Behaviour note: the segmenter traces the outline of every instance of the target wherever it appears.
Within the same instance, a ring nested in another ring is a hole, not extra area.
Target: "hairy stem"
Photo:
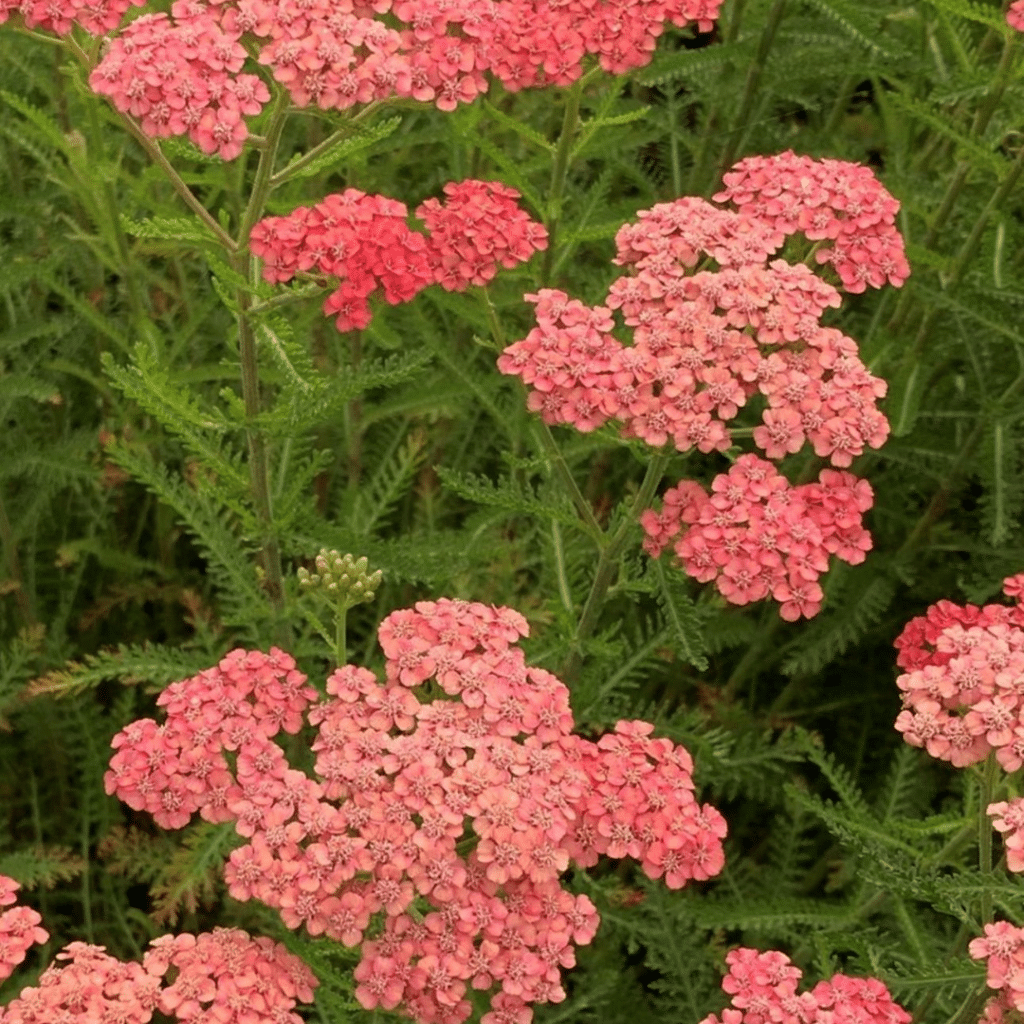
[[[767,22],[761,36],[755,57],[748,70],[743,96],[719,162],[716,180],[720,180],[732,165],[740,145],[741,135],[746,128],[754,106],[761,77],[785,9],[787,0],[775,0],[769,14]]]
[[[562,204],[573,142],[579,127],[579,117],[584,81],[582,76],[572,86],[566,95],[562,127],[557,146],[549,191],[546,224],[548,235],[548,247],[545,252],[541,272],[541,284],[545,286],[549,283],[553,268],[559,222],[561,218]]]
[[[247,423],[246,430],[249,453],[250,481],[260,531],[267,590],[276,611],[282,612],[284,593],[280,548],[274,532],[268,462],[265,437],[253,424],[261,409],[257,346],[252,321],[252,298],[248,290],[240,289],[235,293],[239,308],[238,326],[243,399]],[[253,226],[262,214],[269,191],[270,176],[287,115],[285,94],[281,93],[276,101],[267,135],[267,145],[261,152],[253,188],[242,218],[235,256],[232,261],[233,269],[254,284],[258,279],[258,261],[248,252],[248,238]]]

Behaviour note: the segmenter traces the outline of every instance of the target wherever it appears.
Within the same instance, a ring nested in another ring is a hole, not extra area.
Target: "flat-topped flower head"
[[[372,317],[368,297],[379,292],[390,305],[409,301],[434,282],[449,290],[464,290],[471,284],[486,284],[502,266],[512,268],[547,246],[545,227],[531,220],[517,204],[519,193],[496,182],[466,181],[445,185],[447,203],[427,199],[415,212],[427,224],[426,236],[406,225],[408,209],[400,202],[352,188],[329,196],[312,208],[300,207],[288,215],[267,217],[253,227],[249,241],[250,250],[264,262],[263,278],[272,283],[289,282],[299,273],[320,274],[340,282],[324,304],[324,314],[334,316],[340,332],[366,327]]]
[[[216,928],[212,933],[165,935],[151,941],[140,962],[123,962],[107,954],[104,947],[73,941],[40,976],[38,987],[25,988],[0,1014],[4,1024],[89,1024],[93,1022],[135,1024],[147,1024],[156,1012],[185,1021],[215,1021],[219,1024],[301,1024],[301,1017],[292,1012],[298,1002],[311,1003],[318,980],[299,958],[268,938],[254,939],[240,929]]]
[[[660,511],[648,509],[640,519],[646,535],[643,548],[654,558],[670,545],[685,572],[701,582],[713,582],[728,602],[741,605],[771,597],[780,603],[780,615],[788,621],[814,616],[820,610],[823,594],[817,580],[827,570],[832,554],[851,565],[862,563],[873,542],[862,524],[862,516],[873,504],[873,493],[867,482],[844,472],[823,470],[818,481],[793,487],[771,463],[752,454],[740,456],[729,471],[714,478],[710,494],[697,484],[687,481],[665,493]]]
[[[278,910],[285,925],[362,949],[354,995],[365,1008],[396,1009],[424,1024],[443,1019],[457,1024],[471,1015],[470,988],[491,993],[490,1017],[530,1020],[530,1005],[564,999],[560,969],[575,964],[575,945],[591,942],[599,920],[591,900],[564,890],[559,879],[572,863],[588,867],[602,856],[635,858],[646,873],[675,889],[721,871],[726,823],[714,808],[696,800],[690,754],[641,722],[622,722],[597,742],[575,736],[567,689],[553,674],[528,666],[517,642],[529,632],[526,620],[512,609],[440,599],[390,614],[381,624],[378,637],[386,659],[384,682],[363,667],[343,665],[326,681],[327,698],[310,708],[310,690],[282,653],[233,652],[215,669],[171,687],[159,700],[168,712],[166,724],[138,721],[117,735],[106,786],[135,808],[151,810],[160,824],[181,826],[196,808],[209,820],[232,820],[246,843],[232,852],[224,871],[230,893],[239,900],[257,899]],[[291,768],[273,738],[299,704],[317,733],[313,745],[315,779]]]
[[[679,451],[723,451],[733,443],[730,424],[755,396],[763,396],[764,408],[752,440],[771,459],[782,459],[810,442],[817,455],[844,469],[868,448],[879,448],[889,435],[889,424],[877,405],[886,393],[886,383],[868,372],[852,339],[820,322],[825,310],[840,306],[840,293],[806,266],[769,258],[784,243],[787,225],[743,205],[738,212],[721,209],[701,199],[688,197],[644,211],[617,233],[615,262],[629,271],[611,284],[603,305],[589,307],[551,288],[524,298],[537,304],[537,326],[523,339],[507,346],[497,364],[502,373],[519,376],[529,388],[529,407],[550,424],[567,424],[587,433],[612,420],[620,422],[623,434],[659,447],[670,444]],[[616,313],[632,332],[632,345],[623,345],[614,334]]]
[[[830,263],[838,274],[846,291],[858,293],[869,287],[882,287],[886,282],[900,288],[910,272],[901,236],[894,223],[900,204],[864,165],[833,159],[817,160],[788,151],[772,157],[754,156],[740,161],[723,179],[725,188],[714,197],[717,202],[729,201],[787,235],[799,232],[812,241],[829,241],[834,244],[818,249],[815,257],[819,264]]]
[[[838,1019],[847,1024],[909,1024],[911,1016],[893,1000],[886,986],[880,980],[836,974],[807,991],[796,992],[802,973],[783,953],[775,951],[760,952],[749,947],[729,951],[725,958],[730,970],[722,980],[722,988],[731,998],[731,1005],[720,1016],[710,1015],[700,1024],[773,1024],[778,1021],[805,1024],[831,1024]]]
[[[1012,773],[1024,766],[1024,706],[1021,683],[1024,678],[1024,606],[1021,602],[1020,574],[1007,578],[1003,591],[1017,603],[961,606],[942,600],[908,623],[895,642],[898,666],[906,671],[897,679],[904,706],[895,724],[908,743],[926,748],[929,753],[960,768],[983,760],[993,751],[1002,768]],[[1015,871],[1024,868],[1018,849],[1018,826],[1011,824],[1005,829],[995,826],[1010,833],[1006,841],[1008,860],[1013,859]],[[1006,804],[992,806],[1010,814]],[[1013,814],[1003,822],[1016,821]]]

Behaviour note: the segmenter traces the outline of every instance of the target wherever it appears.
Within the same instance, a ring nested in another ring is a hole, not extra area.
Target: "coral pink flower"
[[[554,675],[528,666],[516,642],[529,632],[525,618],[510,609],[443,599],[393,613],[380,625],[379,638],[386,660],[383,685],[369,670],[344,665],[327,682],[328,699],[308,708],[314,692],[284,653],[232,652],[215,668],[169,687],[159,699],[169,716],[162,727],[149,720],[133,723],[115,737],[107,788],[165,822],[177,823],[184,808],[209,813],[209,785],[182,767],[181,749],[193,749],[201,732],[211,758],[221,757],[228,780],[227,808],[246,843],[232,851],[224,871],[230,893],[240,900],[255,898],[278,910],[285,925],[363,948],[354,993],[362,1006],[397,1010],[424,1024],[441,1019],[462,1022],[472,1012],[466,989],[491,992],[491,1019],[529,1020],[531,1004],[564,999],[559,972],[575,962],[574,944],[591,942],[599,919],[590,900],[567,893],[558,880],[572,862],[590,865],[601,855],[636,858],[647,875],[675,888],[721,871],[726,823],[714,808],[696,801],[690,755],[642,722],[623,722],[596,742],[573,735],[567,688]],[[312,749],[318,782],[289,767],[274,739],[282,703],[291,711],[305,710],[317,733]],[[210,989],[206,978],[161,996],[164,1011],[190,1015]],[[189,783],[172,819],[163,798],[179,776]],[[244,725],[248,733],[229,762],[223,755]],[[409,910],[417,896],[432,909],[425,915]],[[426,683],[445,697],[423,698]]]

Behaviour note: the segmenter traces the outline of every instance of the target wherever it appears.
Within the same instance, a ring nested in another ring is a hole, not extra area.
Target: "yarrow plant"
[[[595,742],[574,735],[567,689],[550,672],[528,667],[516,642],[529,631],[525,619],[512,609],[441,599],[388,615],[378,631],[387,666],[383,685],[367,669],[345,664],[327,680],[328,699],[309,707],[316,694],[286,654],[233,651],[217,667],[169,687],[158,700],[168,713],[165,725],[142,719],[117,735],[106,789],[165,827],[181,827],[196,810],[208,821],[232,821],[247,842],[232,853],[224,872],[232,896],[277,907],[286,926],[362,947],[355,994],[364,1007],[397,1009],[423,1023],[464,1021],[472,1011],[467,989],[493,993],[485,1024],[530,1019],[530,1004],[564,1000],[559,971],[575,964],[574,945],[590,943],[599,920],[587,896],[573,896],[558,883],[571,862],[590,867],[602,856],[637,859],[646,874],[674,888],[718,874],[726,823],[713,807],[696,802],[689,754],[642,722],[624,722]],[[272,737],[299,729],[303,712],[317,729],[315,780],[292,768]]]
[[[618,231],[616,263],[632,270],[612,283],[604,306],[589,307],[552,288],[526,297],[535,303],[538,327],[503,351],[498,369],[521,378],[530,387],[529,406],[549,424],[567,424],[587,433],[613,419],[623,423],[623,435],[680,451],[723,452],[733,443],[728,424],[756,394],[764,397],[765,409],[751,435],[770,460],[779,460],[812,442],[816,454],[845,469],[868,447],[879,448],[889,435],[888,422],[877,406],[887,386],[864,367],[852,339],[820,322],[825,310],[840,306],[840,292],[803,265],[770,258],[794,232],[836,243],[815,257],[836,267],[845,290],[902,283],[909,271],[893,221],[899,205],[864,167],[838,161],[816,161],[787,154],[743,161],[726,178],[727,189],[715,198],[734,202],[740,212],[721,209],[699,199],[685,198],[640,213],[639,222]],[[647,551],[656,556],[687,522],[691,526],[676,549],[685,571],[703,581],[719,578],[720,593],[735,604],[773,595],[790,619],[817,613],[822,593],[816,582],[832,552],[856,565],[871,544],[860,517],[872,504],[871,488],[848,473],[823,472],[818,484],[795,489],[764,460],[751,455],[714,482],[711,500],[687,481],[666,495],[663,511],[646,514]],[[616,309],[633,332],[633,345],[625,346],[614,337]]]
[[[886,986],[876,978],[859,978],[837,973],[808,991],[798,992],[797,987],[803,973],[785,954],[775,951],[761,952],[751,948],[737,948],[725,955],[729,970],[722,982],[722,988],[731,997],[731,1006],[722,1011],[721,1016],[709,1015],[700,1024],[766,1024],[770,1021],[798,1022],[804,1024],[908,1024],[912,1016],[893,1000]]]
[[[266,217],[254,226],[249,241],[251,252],[262,260],[264,280],[273,283],[287,282],[301,274],[321,274],[341,282],[325,301],[324,314],[334,315],[340,332],[365,327],[372,317],[367,298],[380,288],[388,304],[407,302],[434,282],[449,291],[464,291],[470,284],[483,285],[492,279],[500,266],[511,268],[547,247],[547,231],[518,207],[519,192],[495,182],[468,180],[445,185],[446,203],[431,198],[418,207],[415,215],[426,223],[426,237],[406,226],[407,208],[401,202],[351,189],[329,196],[312,208],[300,207],[286,216]]]
[[[302,1018],[293,1011],[298,1002],[311,1003],[318,980],[300,959],[266,937],[254,939],[240,929],[217,928],[213,933],[165,935],[151,941],[140,963],[122,961],[106,953],[104,947],[81,942],[70,943],[40,976],[38,986],[24,988],[0,1013],[3,1024],[147,1024],[156,1012],[177,1020],[223,1024],[301,1024]]]

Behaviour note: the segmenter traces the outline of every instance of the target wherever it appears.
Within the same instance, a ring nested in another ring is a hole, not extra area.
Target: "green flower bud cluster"
[[[337,550],[321,549],[315,560],[316,572],[312,573],[301,567],[297,574],[301,586],[312,591],[319,591],[331,604],[343,603],[349,607],[372,600],[383,576],[380,570],[368,574],[368,561],[365,557],[355,558],[350,554],[341,555]]]

